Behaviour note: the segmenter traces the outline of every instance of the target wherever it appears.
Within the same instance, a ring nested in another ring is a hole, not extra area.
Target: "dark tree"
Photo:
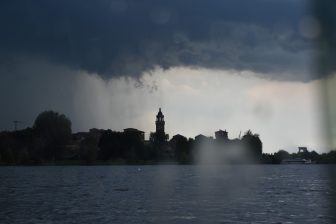
[[[292,155],[290,155],[287,151],[283,150],[279,150],[278,152],[274,153],[274,156],[273,163],[278,164],[282,162],[282,160],[291,158],[292,157],[294,156]],[[294,158],[296,158],[295,156]]]
[[[108,130],[103,133],[100,139],[99,144],[98,143],[100,150],[99,155],[99,159],[104,160],[120,160],[129,163],[136,163],[140,161],[146,160],[150,155],[146,152],[146,148],[143,141],[138,134],[134,133],[129,133],[117,132]]]
[[[260,139],[258,134],[253,134],[251,130],[248,130],[244,135],[242,138],[242,142],[246,150],[247,155],[251,157],[252,159],[260,161],[259,160],[261,159],[262,151],[262,143]]]
[[[187,138],[181,135],[179,135],[173,138],[172,146],[174,150],[175,157],[177,161],[178,162],[183,164],[184,163],[189,163],[191,160],[190,149],[191,151],[190,143]]]
[[[99,155],[99,159],[104,160],[111,160],[122,159],[124,151],[125,146],[123,143],[123,133],[110,130],[106,130],[102,135],[98,144],[100,149]]]
[[[96,160],[99,149],[98,147],[98,143],[96,138],[90,135],[86,137],[85,138],[85,139],[81,141],[80,146],[80,159],[84,160],[86,163],[87,164],[93,164]]]
[[[13,152],[12,148],[5,148],[2,150],[2,154],[3,160],[6,164],[15,164],[16,160],[15,162],[15,156]]]
[[[318,161],[319,159],[319,154],[315,151],[311,151],[309,156],[309,160],[310,159],[313,161]]]
[[[15,162],[13,150],[12,150],[15,144],[15,140],[12,133],[6,132],[2,132],[0,135],[0,155],[2,159],[2,162],[6,164],[12,164]]]
[[[0,155],[2,158],[2,162],[8,164],[26,164],[30,163],[30,155],[33,149],[33,142],[34,136],[33,132],[31,128],[28,128],[23,130],[11,132],[4,132],[0,133]]]
[[[45,111],[38,115],[34,123],[33,129],[40,140],[43,153],[43,157],[46,159],[62,159],[63,152],[65,146],[71,138],[72,131],[71,130],[71,122],[65,115],[52,111]]]

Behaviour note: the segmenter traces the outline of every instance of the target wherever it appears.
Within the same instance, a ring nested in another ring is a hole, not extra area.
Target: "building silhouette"
[[[155,133],[151,133],[150,140],[150,141],[158,143],[162,143],[167,141],[169,137],[165,132],[165,125],[164,116],[161,110],[161,108],[159,108],[159,111],[157,115],[156,116],[156,122],[155,120],[156,127],[156,131]]]
[[[125,129],[124,130],[124,134],[128,136],[135,137],[133,138],[140,140],[138,141],[144,142],[145,140],[145,134],[144,132],[134,128],[127,128]]]
[[[228,141],[229,140],[228,137],[228,132],[225,130],[226,131],[220,130],[215,132],[215,136],[216,140],[224,141]]]
[[[195,141],[198,142],[204,141],[208,138],[202,134],[198,134],[200,135],[195,136]]]
[[[161,108],[159,108],[159,111],[156,117],[156,133],[159,134],[165,134],[165,125],[164,116],[162,112],[161,113]]]
[[[298,147],[298,153],[308,153],[308,151],[307,147]]]

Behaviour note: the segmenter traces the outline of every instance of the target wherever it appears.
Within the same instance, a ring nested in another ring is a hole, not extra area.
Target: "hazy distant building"
[[[226,131],[220,130],[215,132],[215,136],[216,140],[224,141],[228,140],[228,132],[225,130]]]
[[[92,137],[96,139],[97,141],[97,143],[100,139],[100,138],[105,131],[106,130],[101,129],[93,128],[88,131],[90,132],[80,132],[72,134],[72,139],[77,141],[81,141],[88,137]]]
[[[124,134],[131,136],[135,136],[134,137],[139,139],[140,141],[144,141],[145,139],[145,134],[144,132],[134,128],[127,128],[125,129],[124,130]]]
[[[210,136],[210,137],[205,136],[201,134],[200,134],[196,136],[195,137],[195,142],[198,142],[211,141],[213,140],[213,137]]]
[[[298,147],[298,153],[308,153],[308,151],[307,147]]]
[[[197,141],[197,142],[205,140],[207,137],[201,134],[200,134],[196,136],[195,137],[195,141]]]

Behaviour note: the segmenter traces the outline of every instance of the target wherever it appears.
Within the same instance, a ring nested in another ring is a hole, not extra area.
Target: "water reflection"
[[[333,191],[328,184],[329,180],[325,171],[326,166],[315,165],[309,166],[291,165],[275,166],[263,165],[211,166],[185,166],[164,165],[160,166],[107,166],[85,167],[1,167],[0,172],[1,181],[0,186],[0,223],[158,223],[244,223],[248,222],[265,223],[280,223],[284,222],[303,223],[327,223],[332,221],[327,212],[328,208],[328,197]]]

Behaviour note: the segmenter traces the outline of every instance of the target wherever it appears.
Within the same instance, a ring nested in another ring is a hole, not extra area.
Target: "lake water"
[[[316,165],[272,165],[216,166],[194,166],[159,165],[155,166],[61,166],[39,167],[0,167],[0,223],[96,223],[235,223],[336,223],[329,210],[331,205],[329,200],[334,193],[330,179],[329,172],[336,171],[336,166]]]

